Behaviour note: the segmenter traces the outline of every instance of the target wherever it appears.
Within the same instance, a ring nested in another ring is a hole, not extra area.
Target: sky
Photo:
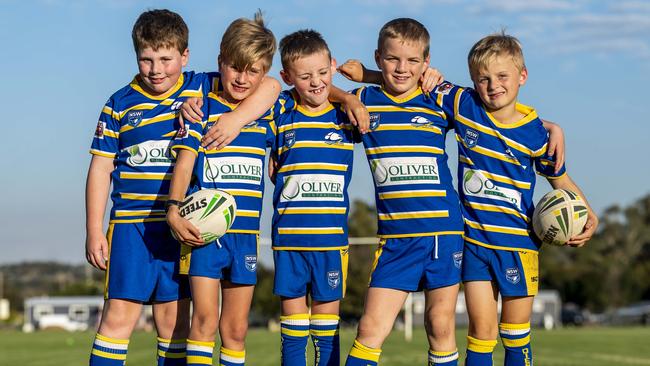
[[[520,102],[535,107],[541,117],[561,124],[566,134],[568,171],[581,188],[598,214],[611,205],[627,205],[650,192],[650,167],[647,143],[650,138],[650,124],[642,107],[650,102],[650,2],[629,0],[607,1],[567,0],[489,0],[485,1],[457,0],[236,1],[210,1],[58,0],[26,1],[0,0],[0,40],[4,56],[0,57],[4,88],[0,89],[0,107],[3,113],[5,139],[0,146],[0,189],[4,194],[0,216],[0,264],[48,259],[78,264],[84,262],[84,186],[90,156],[88,151],[101,108],[110,94],[129,83],[138,70],[129,32],[141,11],[165,7],[181,14],[190,28],[190,60],[187,70],[215,71],[220,38],[227,25],[238,17],[250,17],[260,7],[277,39],[300,28],[312,28],[322,33],[339,63],[353,57],[372,67],[378,29],[386,22],[397,17],[412,17],[425,24],[431,35],[431,61],[451,82],[471,86],[466,64],[466,53],[479,38],[504,28],[522,41],[530,79],[520,92]],[[357,148],[350,197],[373,203],[372,179],[362,151]],[[262,236],[269,237],[270,200],[266,197]],[[456,147],[452,139],[447,139],[450,167],[455,172]],[[539,181],[536,198],[551,189],[547,183]],[[347,90],[355,86],[336,75],[335,83]],[[279,78],[279,60],[277,56],[269,75]]]

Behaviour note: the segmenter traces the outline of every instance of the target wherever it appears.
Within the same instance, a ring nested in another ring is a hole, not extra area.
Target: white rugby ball
[[[230,194],[224,191],[216,189],[202,189],[188,196],[179,207],[181,216],[188,220],[199,229],[201,236],[205,243],[211,242],[223,236],[232,225],[236,217],[236,203],[234,197]]]
[[[561,246],[566,244],[570,238],[582,232],[588,217],[588,211],[587,206],[581,197],[572,191],[561,189],[556,189],[542,196],[534,211],[533,218],[533,228],[535,233],[542,242],[546,244]]]

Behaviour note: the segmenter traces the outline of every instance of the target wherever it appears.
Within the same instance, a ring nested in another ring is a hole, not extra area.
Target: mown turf
[[[648,328],[570,328],[551,331],[535,330],[533,334],[533,347],[536,366],[571,366],[650,365],[650,327]],[[0,365],[49,366],[86,365],[94,333],[90,332],[70,333],[62,331],[45,331],[28,334],[15,331],[0,331]],[[380,364],[384,366],[411,365],[426,365],[426,352],[428,347],[423,329],[417,329],[412,342],[405,342],[401,332],[394,332],[384,345]],[[254,328],[250,333],[247,342],[247,366],[280,365],[280,334]],[[155,365],[155,333],[138,332],[133,335],[129,349],[127,366],[148,366]],[[354,329],[344,329],[342,333],[342,364],[354,337]],[[503,365],[503,351],[499,344],[495,356],[495,365]],[[459,349],[463,350],[465,346],[464,330],[460,330],[457,334]],[[313,357],[310,348],[309,361]]]

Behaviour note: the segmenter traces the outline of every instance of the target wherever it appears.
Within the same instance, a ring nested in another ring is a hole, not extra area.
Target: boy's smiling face
[[[291,62],[289,67],[285,70],[281,71],[281,75],[284,81],[289,85],[293,85],[300,96],[300,103],[306,107],[312,109],[318,109],[328,104],[329,91],[332,81],[332,76],[336,69],[336,62],[326,51],[322,51],[299,58]]]
[[[527,79],[527,71],[525,67],[520,70],[515,64],[511,56],[507,55],[497,55],[492,57],[485,67],[475,71],[471,74],[475,89],[478,93],[486,108],[490,112],[495,112],[512,107],[514,109],[517,99],[519,88],[524,85]]]
[[[187,64],[189,56],[189,49],[186,49],[182,54],[175,48],[161,48],[154,50],[150,47],[146,47],[138,53],[139,82],[145,91],[155,96],[161,95],[169,91],[177,82],[182,72],[182,68]]]
[[[384,87],[388,93],[397,98],[403,98],[414,92],[419,86],[420,77],[429,66],[429,56],[424,57],[424,45],[419,42],[408,42],[398,38],[386,38],[383,43],[383,47],[379,50],[375,50],[375,58],[377,65],[381,70],[384,83]]]
[[[223,89],[223,96],[228,102],[236,104],[250,96],[260,85],[266,73],[265,71],[267,68],[263,60],[259,60],[251,65],[245,70],[240,70],[228,60],[220,57],[219,60],[219,69],[221,76],[221,82]]]

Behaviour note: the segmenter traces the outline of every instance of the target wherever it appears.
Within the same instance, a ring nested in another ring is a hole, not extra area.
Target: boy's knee
[[[478,339],[496,339],[498,334],[498,328],[497,324],[492,324],[492,322],[470,322],[468,334],[471,336]]]
[[[379,348],[385,339],[390,334],[393,325],[380,318],[365,314],[360,320],[358,328],[358,339],[363,340],[364,345],[374,348]]]
[[[451,337],[455,337],[454,331],[455,323],[455,317],[447,314],[430,314],[425,317],[425,329],[428,335],[433,338],[437,340],[445,340]]]
[[[192,333],[197,334],[197,333],[204,339],[213,339],[215,336],[217,331],[219,320],[218,314],[206,313],[202,313],[194,312],[192,320]]]
[[[246,321],[227,321],[226,319],[222,319],[219,325],[219,330],[220,336],[224,345],[228,348],[234,349],[243,348],[248,329],[248,325]]]

